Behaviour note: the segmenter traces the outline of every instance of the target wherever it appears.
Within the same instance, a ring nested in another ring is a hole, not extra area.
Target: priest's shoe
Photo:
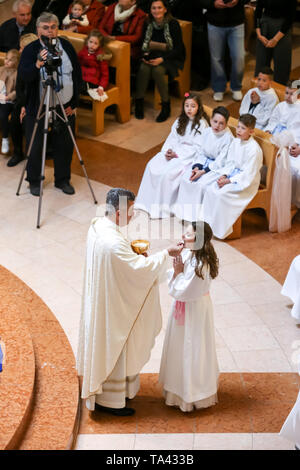
[[[75,191],[72,185],[68,182],[64,182],[62,183],[58,183],[60,184],[55,183],[55,187],[61,189],[65,194],[72,195],[76,192]]]
[[[96,403],[95,404],[95,410],[108,413],[117,416],[130,416],[134,414],[135,412],[136,411],[132,408],[126,407],[118,409],[119,408],[111,408],[102,406]]]
[[[34,184],[30,184],[30,193],[35,196],[40,196],[40,185]]]

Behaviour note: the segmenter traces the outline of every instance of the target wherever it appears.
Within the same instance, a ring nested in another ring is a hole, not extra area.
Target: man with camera
[[[51,87],[56,91],[63,105],[71,128],[74,134],[75,124],[75,110],[78,104],[81,85],[81,70],[76,53],[71,44],[66,40],[58,38],[58,18],[51,13],[43,12],[37,20],[37,31],[38,39],[27,46],[22,53],[18,71],[27,85],[26,110],[25,124],[27,147],[30,143],[36,119],[44,89],[43,83],[53,78]],[[54,167],[55,186],[67,194],[74,194],[75,190],[70,184],[72,155],[73,151],[73,142],[66,124],[57,116],[51,124],[53,136],[52,140]],[[39,122],[27,165],[27,181],[29,181],[31,195],[40,196],[40,189],[42,154],[44,130],[44,116]],[[63,115],[56,97],[55,107],[58,114]]]

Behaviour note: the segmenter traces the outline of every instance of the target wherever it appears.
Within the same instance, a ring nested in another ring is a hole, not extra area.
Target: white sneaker
[[[242,93],[239,89],[239,91],[232,91],[232,96],[235,101],[241,101],[243,97]]]
[[[9,151],[9,139],[7,138],[2,138],[1,153],[3,154],[7,154]]]
[[[219,102],[223,101],[223,99],[224,93],[222,92],[215,92],[213,96],[213,98],[214,100]]]

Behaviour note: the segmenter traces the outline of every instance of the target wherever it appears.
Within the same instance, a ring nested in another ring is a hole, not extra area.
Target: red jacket
[[[105,8],[104,5],[97,0],[92,0],[92,1],[89,8],[85,13],[86,14],[89,21],[89,26],[78,26],[77,28],[77,32],[83,34],[87,34],[93,29],[99,29],[100,23],[103,17],[105,12]],[[68,12],[69,13],[71,13],[72,6],[70,5]]]
[[[147,14],[140,9],[138,7],[134,12],[124,23],[123,35],[119,36],[116,36],[116,40],[128,42],[131,44],[131,57],[137,58],[140,54],[140,50],[143,33],[143,25],[146,18]],[[115,7],[117,4],[116,2],[108,7],[104,15],[100,24],[99,30],[103,36],[111,35],[113,30],[114,22],[114,13]]]
[[[79,64],[80,63],[82,71],[82,77],[85,82],[89,82],[99,86],[102,86],[104,90],[108,86],[109,78],[109,71],[108,62],[104,60],[102,61],[97,60],[97,55],[103,53],[103,49],[99,47],[94,54],[89,54],[87,46],[83,46],[85,47],[78,53]]]

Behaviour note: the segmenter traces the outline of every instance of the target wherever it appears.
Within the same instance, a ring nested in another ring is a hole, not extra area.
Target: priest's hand
[[[174,257],[175,257],[179,256],[183,248],[184,244],[184,242],[180,242],[176,245],[178,246],[171,246],[167,248],[167,249],[169,256]]]
[[[174,275],[173,277],[175,278],[176,276],[184,271],[184,266],[181,255],[174,257],[173,261]]]

